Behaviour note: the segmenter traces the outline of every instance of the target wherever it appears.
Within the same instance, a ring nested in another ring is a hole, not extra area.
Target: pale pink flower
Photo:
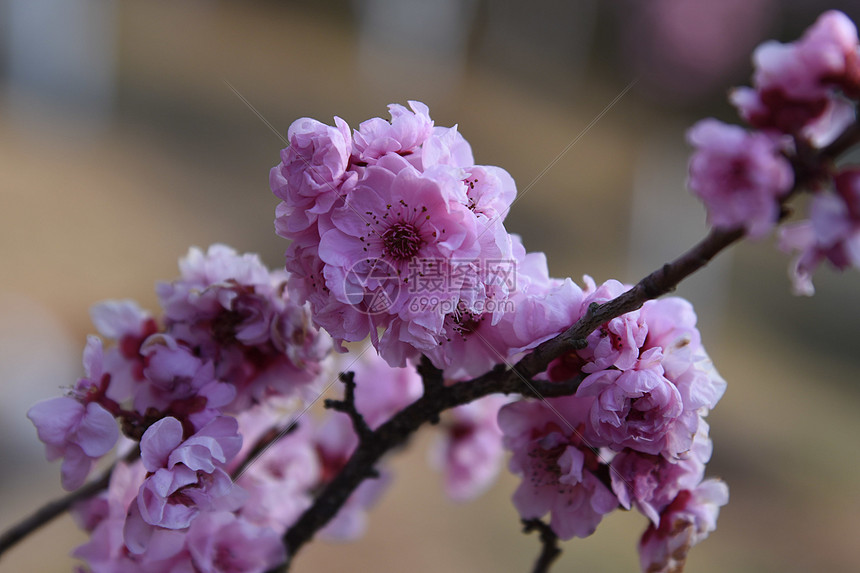
[[[428,139],[433,131],[433,122],[429,116],[429,108],[423,103],[416,101],[408,101],[411,111],[398,104],[390,104],[388,108],[391,115],[391,122],[381,118],[373,118],[361,123],[358,130],[354,134],[354,144],[355,154],[358,161],[371,164],[376,160],[389,153],[395,153],[403,156],[411,154]]]
[[[797,253],[789,272],[795,294],[809,296],[814,294],[812,275],[821,262],[827,261],[839,271],[849,267],[860,268],[860,169],[847,169],[834,177],[835,192],[822,191],[814,195],[810,205],[809,219],[788,225],[781,229],[779,246],[783,251]]]
[[[610,369],[598,371],[585,378],[577,391],[576,396],[595,396],[589,419],[599,445],[619,451],[625,447],[653,455],[663,454],[673,459],[689,449],[696,426],[697,416],[695,412],[685,412],[679,389],[663,376],[663,369],[660,363],[662,356],[659,347],[645,351],[633,367],[625,370]]]
[[[270,171],[270,186],[273,193],[282,200],[276,211],[276,230],[280,236],[305,244],[319,241],[319,218],[325,219],[336,204],[342,201],[356,178],[356,174],[347,172],[351,154],[353,150],[349,126],[342,119],[335,117],[335,127],[326,125],[309,118],[301,118],[292,123],[288,131],[289,146],[281,151],[281,163]]]
[[[762,133],[750,133],[739,127],[725,124],[713,119],[705,119],[693,126],[688,133],[688,140],[697,149],[690,159],[688,184],[692,192],[704,201],[708,214],[708,224],[720,228],[744,227],[751,238],[760,238],[767,234],[776,224],[779,212],[779,200],[790,191],[794,183],[792,166],[782,154],[780,141]]]
[[[419,155],[421,162],[420,169],[425,170],[438,165],[446,165],[454,167],[469,168],[474,165],[474,161],[471,146],[459,132],[457,126],[448,128],[436,126],[433,130],[431,137],[423,144]]]
[[[142,463],[127,464],[120,461],[113,469],[107,490],[96,497],[75,506],[72,513],[78,523],[86,530],[90,532],[90,539],[84,544],[74,550],[73,555],[85,561],[92,573],[120,573],[141,571],[140,566],[126,550],[123,533],[124,525],[129,507],[135,499],[145,476],[145,470]]]
[[[352,493],[332,520],[320,532],[323,537],[335,540],[352,540],[361,536],[366,528],[366,514],[369,508],[375,504],[391,483],[392,477],[389,471],[378,467],[379,477],[366,480]],[[314,440],[321,467],[320,481],[317,487],[324,487],[340,472],[358,445],[358,439],[353,429],[352,423],[348,416],[340,412],[331,412],[315,431]]]
[[[27,416],[36,427],[39,438],[46,446],[46,456],[49,461],[62,457],[61,480],[63,488],[71,491],[81,486],[97,460],[111,450],[120,435],[114,416],[98,403],[92,402],[85,404],[71,397],[59,397],[40,402],[28,410]]]
[[[341,366],[354,372],[355,390],[355,405],[371,429],[376,429],[388,420],[393,415],[412,403],[423,395],[423,386],[421,378],[413,364],[400,368],[391,366],[375,352],[366,351],[354,362],[341,361]]]
[[[238,513],[252,523],[268,526],[282,533],[311,505],[313,489],[321,482],[321,467],[314,443],[311,426],[307,420],[299,423],[297,428],[278,440],[250,465],[237,481],[238,485],[249,493]],[[244,418],[250,417],[252,410]],[[251,441],[246,434],[245,439]]]
[[[145,550],[154,531],[152,527],[172,529],[185,529],[201,511],[238,508],[242,501],[243,493],[241,489],[234,486],[230,478],[222,468],[234,457],[241,447],[241,438],[237,432],[237,423],[234,418],[226,417],[217,418],[184,441],[182,424],[176,418],[168,417],[160,420],[148,428],[141,440],[141,461],[149,473],[141,488],[135,506],[138,512],[130,516],[126,524],[126,543],[133,552],[140,553]]]

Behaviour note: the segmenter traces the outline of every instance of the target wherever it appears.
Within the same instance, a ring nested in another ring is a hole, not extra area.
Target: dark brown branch
[[[361,413],[357,409],[355,401],[355,389],[354,372],[343,372],[338,376],[345,387],[344,400],[325,399],[324,403],[325,407],[337,411],[344,413],[349,416],[354,430],[360,441],[365,439],[373,432]]]
[[[538,557],[532,570],[533,573],[548,573],[553,562],[561,555],[562,551],[559,545],[559,540],[557,536],[550,526],[539,519],[535,519],[527,520],[523,519],[522,523],[524,527],[523,532],[528,533],[535,531],[539,531],[542,549]]]

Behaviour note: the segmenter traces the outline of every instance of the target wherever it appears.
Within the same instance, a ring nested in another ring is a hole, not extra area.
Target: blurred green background
[[[268,190],[268,173],[283,144],[231,89],[230,85],[282,134],[296,117],[345,118],[352,127],[372,116],[387,116],[386,104],[415,98],[428,104],[437,125],[456,124],[471,143],[478,163],[501,165],[515,177],[521,195],[505,224],[532,250],[546,250],[553,275],[632,281],[685,249],[706,232],[703,209],[684,189],[687,155],[683,132],[700,116],[736,121],[724,97],[728,87],[749,82],[751,49],[765,39],[793,40],[824,8],[841,8],[857,21],[858,2],[743,0],[556,1],[420,0],[113,2],[90,0],[0,0],[0,437],[0,527],[4,528],[60,492],[57,464],[48,464],[24,412],[36,400],[55,395],[81,375],[80,352],[91,328],[87,308],[104,298],[132,298],[155,310],[154,282],[176,276],[176,260],[191,246],[224,241],[240,250],[259,252],[270,266],[281,266],[286,243],[272,232],[275,199]],[[706,346],[730,387],[709,419],[716,450],[708,472],[729,482],[732,501],[721,513],[718,531],[693,552],[687,570],[701,572],[847,572],[860,570],[860,488],[858,484],[860,283],[856,274],[818,273],[812,299],[792,298],[786,274],[788,260],[767,240],[736,247],[678,290],[696,304]],[[424,431],[409,450],[392,458],[398,480],[372,514],[366,538],[354,544],[311,544],[296,561],[293,571],[527,571],[538,552],[537,538],[524,536],[509,498],[518,480],[505,474],[483,498],[463,506],[447,501],[425,455],[433,433]],[[618,511],[606,519],[591,539],[568,542],[557,571],[634,571],[638,568],[635,546],[646,519]],[[67,553],[84,539],[66,516],[11,550],[0,562],[0,572],[70,571],[75,565]]]

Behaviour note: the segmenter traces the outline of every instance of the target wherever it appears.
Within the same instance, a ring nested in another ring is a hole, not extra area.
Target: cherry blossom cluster
[[[213,245],[206,253],[193,248],[180,263],[181,278],[156,288],[164,315],[157,320],[132,301],[110,301],[93,307],[92,318],[101,337],[89,336],[84,353],[85,375],[64,396],[39,403],[28,412],[51,459],[62,458],[62,485],[69,490],[80,487],[97,461],[114,448],[123,432],[118,449],[128,461],[115,466],[108,491],[76,510],[80,522],[93,537],[76,552],[95,571],[150,571],[193,570],[260,571],[285,560],[280,534],[263,521],[242,513],[249,491],[234,483],[228,471],[244,444],[238,417],[274,399],[297,401],[312,393],[327,371],[325,361],[332,347],[329,337],[312,326],[308,310],[287,298],[284,271],[271,272],[253,255],[240,255],[224,245]]]
[[[229,571],[264,571],[286,559],[282,536],[350,457],[360,440],[349,414],[331,409],[325,417],[302,415],[301,408],[323,393],[322,383],[336,381],[340,371],[347,371],[354,386],[353,406],[372,430],[423,394],[422,380],[414,368],[392,368],[375,353],[357,349],[357,357],[332,358],[330,337],[312,326],[308,309],[288,299],[285,272],[267,270],[255,255],[240,255],[224,245],[213,245],[206,253],[194,248],[180,262],[181,278],[156,288],[164,315],[157,320],[130,301],[111,301],[93,307],[92,316],[101,337],[89,336],[84,353],[85,374],[65,396],[38,403],[28,412],[51,459],[62,458],[62,484],[69,491],[81,486],[96,462],[116,447],[123,458],[115,464],[107,490],[75,507],[72,514],[91,539],[73,552],[94,572]],[[489,487],[501,467],[503,451],[495,415],[506,399],[490,396],[451,411],[451,421],[441,425],[433,462],[446,477],[446,488],[453,499],[466,500]],[[392,479],[384,467],[379,479],[368,481],[353,494],[321,534],[330,539],[354,539],[363,533],[366,509],[378,499]]]
[[[614,280],[598,286],[587,276],[584,290],[572,281],[550,278],[543,253],[527,253],[518,237],[506,232],[501,222],[515,194],[514,182],[500,169],[473,165],[469,146],[456,129],[433,127],[426,105],[410,101],[411,111],[393,103],[390,122],[378,117],[363,123],[354,133],[337,117],[334,128],[310,119],[300,119],[289,128],[290,146],[282,152],[282,162],[271,171],[272,190],[282,201],[277,211],[276,230],[292,242],[286,254],[292,292],[312,305],[314,320],[338,342],[369,338],[389,364],[400,367],[422,353],[452,382],[484,373],[566,330],[586,313],[590,305],[607,302],[630,288]],[[486,487],[496,472],[501,444],[513,453],[510,469],[525,478],[513,499],[524,520],[551,513],[550,526],[561,539],[592,534],[603,515],[620,506],[640,509],[656,528],[683,506],[695,515],[706,514],[711,521],[690,523],[698,532],[688,543],[696,543],[714,529],[718,507],[727,503],[727,489],[721,481],[702,481],[711,448],[704,416],[719,401],[725,386],[702,348],[692,307],[682,299],[665,299],[608,322],[589,336],[585,348],[554,361],[546,375],[551,380],[583,379],[575,396],[544,401],[520,401],[503,407],[497,429],[486,422],[507,400],[492,397],[455,409],[453,428],[437,459],[448,459],[448,491],[456,498],[467,498]],[[649,533],[648,555],[678,540],[679,527],[668,533]],[[428,292],[447,304],[419,308],[413,303]],[[475,309],[493,298],[511,303],[488,311]],[[500,272],[502,262],[512,261],[513,275]],[[483,274],[488,260],[498,266]],[[346,415],[338,423],[347,428]]]
[[[502,408],[499,419],[505,445],[512,453],[510,470],[523,478],[512,500],[524,519],[539,518],[550,512],[550,525],[561,540],[592,535],[604,515],[617,508],[636,508],[651,521],[640,548],[644,571],[671,570],[659,552],[670,546],[686,548],[704,538],[715,526],[718,508],[729,500],[726,485],[718,480],[703,480],[705,464],[710,458],[712,447],[704,417],[725,392],[725,382],[715,371],[701,343],[692,306],[678,297],[649,301],[640,309],[609,321],[589,335],[586,347],[558,358],[548,367],[549,380],[582,379],[575,395],[541,401],[520,401]],[[628,288],[613,280],[597,286],[586,276],[587,286],[580,310],[583,314],[590,305],[612,300]],[[708,520],[686,521],[676,515],[681,507]],[[678,526],[662,526],[665,520],[676,520]],[[697,534],[681,541],[691,527]]]
[[[857,103],[860,98],[860,47],[856,26],[840,11],[827,11],[798,40],[787,45],[772,40],[759,46],[753,54],[753,86],[733,89],[730,99],[752,131],[710,119],[699,122],[688,132],[688,140],[697,149],[690,162],[689,188],[705,203],[710,224],[719,228],[743,227],[750,238],[765,237],[783,217],[782,205],[794,192],[799,174],[805,187],[812,195],[807,218],[780,228],[779,245],[783,251],[797,253],[790,271],[795,294],[810,295],[814,293],[811,277],[816,268],[825,260],[837,269],[860,267],[860,170],[850,166],[837,168],[831,165],[811,164],[809,159],[856,126]]]
[[[543,254],[526,252],[518,237],[506,232],[503,222],[517,191],[510,175],[500,167],[475,165],[470,146],[455,127],[435,127],[424,104],[412,101],[409,109],[397,104],[390,105],[391,121],[376,117],[362,123],[354,132],[338,117],[333,127],[305,117],[294,122],[288,130],[290,146],[282,151],[280,162],[269,175],[272,192],[283,201],[277,206],[275,226],[278,234],[290,240],[286,266],[291,274],[289,285],[296,300],[310,302],[315,323],[329,332],[336,342],[370,339],[389,364],[400,367],[423,353],[451,379],[475,376],[524,349],[566,326],[568,317],[551,315],[549,324],[541,323],[529,308],[518,308],[524,300],[551,299],[559,292],[576,290],[572,282],[550,279]]]

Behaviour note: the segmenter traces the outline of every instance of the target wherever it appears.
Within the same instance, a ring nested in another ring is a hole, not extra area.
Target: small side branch
[[[324,403],[325,407],[337,411],[347,414],[351,419],[354,430],[358,436],[360,441],[364,441],[373,433],[363,416],[358,410],[355,401],[355,389],[354,372],[343,372],[338,376],[345,387],[344,400],[325,399]]]
[[[522,523],[524,527],[523,532],[530,533],[538,530],[541,543],[541,551],[532,570],[533,573],[548,573],[553,562],[561,555],[562,551],[559,545],[559,540],[557,536],[550,526],[539,519],[535,519],[527,520],[523,519]]]

